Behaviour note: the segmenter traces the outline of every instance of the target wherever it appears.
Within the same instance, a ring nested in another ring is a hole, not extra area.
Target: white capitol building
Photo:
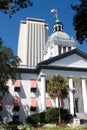
[[[55,75],[61,75],[65,77],[68,81],[69,83],[69,89],[73,91],[73,88],[77,90],[74,96],[75,96],[75,103],[76,113],[79,118],[81,114],[82,115],[87,115],[87,54],[84,53],[77,49],[77,45],[76,41],[63,31],[63,27],[62,23],[58,20],[55,21],[53,28],[53,32],[48,38],[48,26],[43,19],[28,18],[24,21],[21,21],[20,26],[19,34],[18,47],[18,55],[21,59],[22,61],[19,67],[18,68],[19,75],[17,80],[16,80],[15,84],[12,84],[11,78],[7,83],[9,87],[9,93],[7,94],[2,98],[0,100],[0,114],[3,119],[6,117],[8,121],[9,120],[13,119],[14,120],[18,120],[23,122],[26,118],[26,116],[39,112],[44,111],[48,108],[51,107],[58,107],[58,99],[51,99],[48,94],[47,92],[47,88],[46,83]],[[61,102],[62,108],[63,107],[70,110],[70,114],[74,115],[74,109],[73,94],[70,90],[67,98],[63,100],[63,105]],[[1,96],[2,97],[2,95],[0,92]]]

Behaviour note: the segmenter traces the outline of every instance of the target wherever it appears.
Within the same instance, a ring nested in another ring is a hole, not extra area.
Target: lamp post
[[[75,92],[78,90],[74,88],[70,91],[73,93],[73,101],[74,109],[74,113],[73,117],[76,117],[76,113],[75,104],[75,96],[74,98]]]

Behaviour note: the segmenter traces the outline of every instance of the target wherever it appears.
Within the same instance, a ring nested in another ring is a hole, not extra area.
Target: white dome
[[[70,36],[66,33],[61,31],[57,31],[52,34],[51,35],[49,38],[53,38],[62,39],[69,40],[70,38]]]

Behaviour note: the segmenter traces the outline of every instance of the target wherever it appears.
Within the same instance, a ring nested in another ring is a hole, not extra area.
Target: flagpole
[[[55,14],[56,20],[58,20],[58,15],[57,8]]]
[[[54,17],[55,17],[57,21],[58,19],[58,14],[57,9],[53,8],[52,10],[51,8],[51,13],[54,13]]]

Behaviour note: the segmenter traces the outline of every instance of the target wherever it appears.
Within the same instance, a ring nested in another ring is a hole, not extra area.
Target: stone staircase
[[[80,119],[80,124],[87,124],[87,114],[85,113],[77,113],[76,115],[78,116],[76,117]]]

